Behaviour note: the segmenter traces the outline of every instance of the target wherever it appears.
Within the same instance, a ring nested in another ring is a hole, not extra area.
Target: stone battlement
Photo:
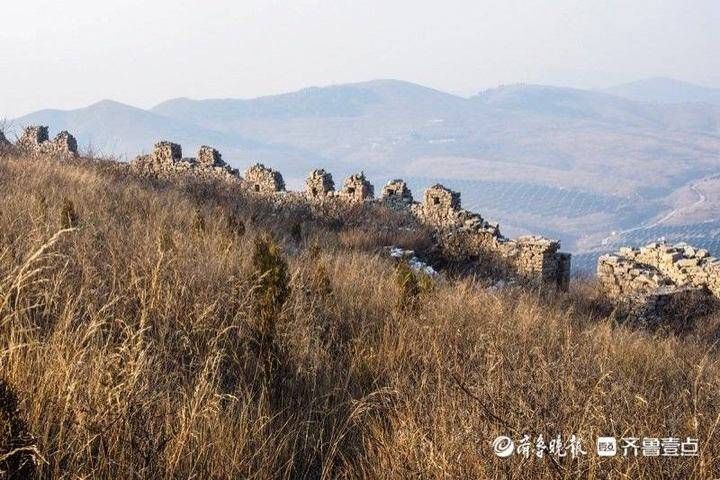
[[[402,179],[395,179],[390,181],[383,187],[382,194],[382,200],[393,205],[400,206],[406,206],[413,203],[413,198],[412,193],[405,183]]]
[[[230,167],[223,161],[220,153],[212,147],[202,146],[199,150],[197,158],[183,158],[181,145],[166,141],[162,141],[155,144],[152,154],[139,156],[131,162],[130,167],[134,172],[160,177],[166,177],[187,173],[206,178],[215,178],[227,180],[239,180],[240,178],[237,170]]]
[[[341,201],[349,203],[382,202],[411,216],[417,223],[430,227],[436,231],[440,250],[462,258],[495,257],[503,262],[505,273],[525,280],[553,284],[563,289],[569,284],[571,254],[559,252],[560,242],[532,235],[510,240],[502,236],[498,224],[486,222],[479,214],[461,208],[461,194],[438,184],[432,186],[425,191],[421,203],[414,202],[412,194],[403,179],[393,179],[383,187],[380,199],[374,200],[374,187],[362,172],[351,175],[344,181],[340,190],[336,192],[332,174],[322,169],[311,171],[307,177],[304,198],[311,202]],[[184,172],[211,173],[215,176],[229,177],[242,182],[250,192],[265,195],[286,195],[285,183],[280,172],[259,163],[247,168],[242,179],[222,162],[219,152],[209,147],[202,147],[196,159],[183,159],[181,146],[170,142],[158,142],[152,155],[140,157],[132,163],[136,170],[166,174]]]
[[[74,136],[67,131],[63,131],[56,135],[53,140],[49,140],[48,126],[30,126],[25,128],[23,133],[16,143],[15,147],[19,150],[25,153],[35,155],[46,155],[68,157],[74,157],[78,156],[78,151],[77,142]]]
[[[323,169],[316,169],[309,174],[306,180],[306,195],[309,199],[322,200],[335,195],[335,185],[331,174]]]

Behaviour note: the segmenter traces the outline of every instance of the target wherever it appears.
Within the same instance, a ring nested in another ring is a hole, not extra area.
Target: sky
[[[589,88],[598,88],[648,77],[664,76],[720,88],[720,0],[433,0],[66,0],[4,1],[0,11],[0,118],[11,118],[43,108],[75,109],[106,98],[145,108],[170,98],[247,98],[290,91],[306,87],[388,78],[410,81],[466,96],[501,84],[538,83]]]

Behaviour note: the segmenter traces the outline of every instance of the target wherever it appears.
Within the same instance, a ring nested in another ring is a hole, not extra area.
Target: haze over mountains
[[[598,249],[609,233],[651,224],[677,209],[687,209],[699,201],[691,186],[718,173],[720,162],[720,91],[666,79],[652,79],[597,91],[534,85],[502,86],[465,98],[406,82],[385,80],[307,89],[280,95],[252,99],[168,100],[147,111],[107,100],[73,111],[43,110],[15,120],[12,125],[47,124],[54,130],[68,129],[77,136],[81,145],[92,144],[97,151],[129,158],[151,149],[154,142],[162,138],[182,143],[185,155],[192,155],[200,144],[210,144],[221,150],[226,160],[242,169],[258,160],[279,169],[296,189],[309,169],[322,167],[334,172],[337,181],[354,170],[365,170],[377,184],[397,176],[409,178],[416,190],[438,180],[462,190],[464,205],[500,222],[505,232],[537,231],[561,238],[570,250]],[[685,215],[671,215],[674,224]],[[706,220],[695,216],[693,222]]]

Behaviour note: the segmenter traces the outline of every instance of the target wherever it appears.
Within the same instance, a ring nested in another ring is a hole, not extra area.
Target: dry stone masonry
[[[570,270],[570,254],[559,252],[560,242],[533,235],[511,239],[501,236],[498,224],[486,222],[480,215],[461,208],[460,194],[436,183],[426,190],[421,203],[414,202],[411,191],[402,179],[390,180],[383,189],[380,201],[407,213],[417,222],[433,228],[437,232],[438,245],[443,252],[456,252],[463,257],[478,258],[489,254],[502,260],[511,269],[507,272],[523,279],[555,284],[562,288],[567,286]],[[187,173],[202,177],[241,182],[249,191],[267,195],[285,192],[285,185],[282,175],[277,171],[258,163],[247,169],[243,178],[223,161],[220,152],[210,146],[201,146],[196,158],[184,158],[180,144],[162,141],[155,145],[152,154],[138,157],[129,164],[132,171],[158,177],[165,177]],[[332,174],[321,169],[310,172],[307,179],[305,195],[277,197],[362,203],[374,199],[374,188],[362,172],[348,177],[339,192],[335,192]],[[77,152],[77,143],[70,133],[62,132],[53,140],[49,140],[47,127],[28,127],[16,145],[26,151],[57,154]],[[713,288],[720,292],[720,281],[716,281]]]
[[[331,174],[322,169],[317,169],[310,172],[310,173],[306,181],[306,196],[311,199],[320,200],[333,196],[335,192],[335,185]]]
[[[597,272],[599,280],[607,292],[614,297],[637,293],[644,293],[658,288],[670,286],[682,288],[697,288],[704,289],[720,299],[720,261],[711,255],[704,249],[696,249],[684,243],[673,245],[665,243],[652,243],[638,249],[625,247],[615,254],[604,255],[599,258]]]
[[[16,146],[21,150],[28,153],[34,153],[38,151],[41,145],[49,140],[48,126],[30,126],[25,128],[23,134],[18,140]]]
[[[569,254],[560,252],[560,242],[532,235],[510,240],[502,236],[498,224],[486,222],[480,215],[461,208],[460,194],[438,184],[428,188],[424,194],[422,203],[413,202],[412,193],[402,179],[391,180],[383,189],[381,201],[406,211],[418,222],[431,227],[437,231],[441,249],[453,250],[463,257],[477,257],[488,253],[501,259],[510,269],[510,273],[523,279],[555,284],[561,288],[566,288],[569,280],[571,258]],[[310,200],[347,201],[354,203],[362,203],[373,198],[375,189],[362,172],[351,176],[345,180],[339,192],[335,192],[332,174],[322,169],[311,171],[306,180],[305,198]],[[179,145],[167,142],[159,142],[152,156],[139,158],[136,162],[140,167],[171,172],[196,169],[200,166],[204,168],[220,168],[220,153],[209,147],[202,147],[196,159],[182,159],[182,152]],[[262,194],[273,194],[285,191],[285,184],[280,173],[261,164],[255,164],[244,173],[244,183],[250,191]]]
[[[203,146],[199,150],[197,158],[183,158],[181,145],[166,141],[162,141],[155,144],[152,154],[139,156],[131,162],[131,167],[135,172],[160,177],[167,177],[185,173],[189,173],[201,177],[238,181],[240,178],[237,170],[230,167],[223,161],[219,152],[211,147]]]
[[[66,131],[61,131],[53,140],[49,140],[48,126],[30,126],[25,129],[22,135],[15,146],[21,151],[35,155],[47,155],[67,157],[76,157],[78,154],[77,142],[73,135]]]
[[[631,311],[633,315],[647,322],[657,323],[670,316],[676,316],[679,310],[687,311],[688,307],[704,308],[710,301],[711,297],[720,298],[720,262],[703,249],[696,249],[684,243],[672,245],[658,242],[639,248],[622,247],[618,253],[601,256],[598,261],[597,272],[599,283],[604,292],[616,303]]]
[[[258,163],[248,168],[245,172],[244,177],[251,191],[258,193],[269,194],[285,191],[285,184],[282,176],[278,171],[264,166],[263,164]]]
[[[393,205],[399,205],[401,206],[413,204],[413,198],[410,190],[402,179],[390,180],[383,188],[382,195],[383,200]]]
[[[366,178],[363,172],[352,175],[346,179],[339,193],[340,197],[351,202],[363,202],[366,200],[372,199],[374,195],[374,187]]]
[[[489,256],[495,258],[509,269],[511,273],[525,280],[554,284],[563,289],[567,288],[569,281],[571,257],[569,253],[559,252],[560,242],[537,236],[525,236],[514,239],[509,239],[501,235],[498,224],[485,221],[480,215],[461,208],[460,194],[438,184],[427,189],[425,193],[423,203],[412,205],[411,210],[420,221],[437,229],[441,242],[458,256]]]

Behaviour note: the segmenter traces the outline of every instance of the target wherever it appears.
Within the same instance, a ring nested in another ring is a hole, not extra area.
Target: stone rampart
[[[230,167],[223,161],[219,152],[211,147],[205,146],[201,147],[196,158],[183,158],[181,145],[166,141],[162,141],[155,144],[152,154],[139,156],[131,162],[131,169],[138,173],[159,177],[170,177],[180,174],[190,174],[206,178],[212,178],[236,181],[240,179],[237,170]]]
[[[456,255],[461,258],[498,259],[506,269],[502,272],[524,280],[553,284],[561,288],[567,288],[570,272],[570,254],[559,252],[560,242],[541,237],[528,236],[511,239],[502,236],[498,225],[486,221],[478,214],[461,208],[460,194],[437,184],[425,190],[422,203],[414,202],[411,191],[402,179],[391,180],[383,189],[381,198],[377,200],[407,213],[413,221],[436,230],[437,245],[442,253]],[[285,193],[285,184],[281,173],[258,163],[247,169],[242,179],[236,170],[226,165],[218,151],[208,146],[201,147],[196,158],[183,158],[181,145],[172,142],[162,141],[155,145],[152,154],[140,156],[131,162],[131,169],[139,173],[162,177],[187,173],[209,178],[218,178],[241,182],[250,192],[266,195]],[[374,188],[362,172],[351,176],[345,180],[340,190],[336,193],[332,175],[324,170],[313,170],[308,176],[304,195],[297,195],[298,199],[362,203],[374,200]],[[32,149],[47,142],[47,128],[39,127],[27,130],[20,143]],[[71,151],[73,143],[65,131],[56,143]],[[294,200],[296,195],[284,195],[278,199]]]
[[[461,208],[460,194],[438,184],[427,189],[424,195],[423,203],[412,205],[411,210],[420,221],[437,229],[442,243],[458,257],[488,256],[493,257],[513,274],[525,280],[554,284],[563,289],[567,287],[569,282],[571,257],[569,253],[559,252],[560,242],[537,236],[525,236],[514,239],[509,239],[501,235],[498,224],[485,221],[480,215]]]

